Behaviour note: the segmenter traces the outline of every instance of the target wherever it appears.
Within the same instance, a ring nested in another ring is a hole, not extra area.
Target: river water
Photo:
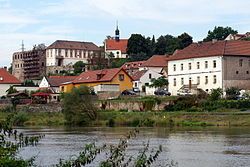
[[[163,128],[139,128],[140,133],[136,138],[129,141],[129,145],[126,152],[127,157],[132,156],[136,158],[139,152],[143,149],[143,145],[149,141],[150,145],[148,154],[154,153],[160,144],[163,146],[163,151],[160,155],[157,160],[152,166],[167,166],[171,161],[181,167],[250,167],[250,127],[232,128],[211,127],[207,128],[179,128],[175,129]],[[81,151],[85,144],[88,144],[94,142],[100,146],[104,143],[109,144],[117,144],[124,135],[134,128],[24,128],[18,128],[18,131],[27,134],[45,134],[45,136],[36,147],[31,146],[21,149],[18,155],[26,159],[36,156],[35,164],[39,166],[52,166],[58,163],[60,158],[65,159],[73,158]],[[101,160],[106,158],[108,155],[104,153],[97,156],[93,164],[88,166],[98,166]]]

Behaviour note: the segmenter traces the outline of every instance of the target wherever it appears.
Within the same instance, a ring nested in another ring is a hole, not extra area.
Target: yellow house
[[[121,92],[127,89],[132,89],[133,87],[133,82],[132,84],[133,79],[132,78],[124,69],[120,68],[116,68],[112,69],[107,69],[91,71],[84,72],[71,82],[63,83],[60,87],[61,92],[65,92],[65,93],[69,92],[75,87],[79,87],[83,85],[85,86],[92,87],[99,85],[119,85],[119,88],[120,92]]]

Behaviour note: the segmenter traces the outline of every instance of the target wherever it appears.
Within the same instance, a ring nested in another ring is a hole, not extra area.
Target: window
[[[152,78],[152,74],[150,72],[149,74],[149,79],[151,79]]]
[[[73,52],[74,51],[70,50],[70,55],[71,59],[73,56]]]
[[[197,62],[197,69],[200,69],[200,62]]]
[[[137,82],[135,82],[135,86],[137,89],[138,85]]]
[[[64,92],[64,86],[62,86],[61,89],[62,92]]]
[[[124,74],[119,74],[119,81],[124,81]]]
[[[174,64],[173,67],[173,71],[176,71],[176,64]]]
[[[184,78],[181,78],[181,84],[184,85]]]
[[[239,66],[242,67],[243,63],[243,59],[240,59],[239,62]]]
[[[213,68],[216,68],[216,60],[214,60],[213,63]]]
[[[239,74],[239,71],[236,71],[236,74]]]
[[[205,61],[205,68],[208,68],[208,61]]]
[[[205,76],[205,84],[208,84],[208,76]]]
[[[213,83],[216,84],[217,82],[217,78],[215,74],[213,77]]]
[[[246,71],[246,74],[249,74],[249,71]]]
[[[201,84],[200,83],[200,76],[197,76],[197,85]]]
[[[183,64],[181,64],[181,71],[183,71]]]
[[[65,49],[65,57],[68,57],[68,51],[69,50]]]
[[[174,86],[176,86],[176,78],[174,78],[173,83]]]
[[[191,63],[188,63],[189,69],[190,71],[192,67],[191,68]]]

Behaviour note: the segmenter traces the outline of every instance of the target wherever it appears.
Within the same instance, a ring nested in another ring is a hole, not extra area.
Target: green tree
[[[227,88],[226,91],[226,98],[230,100],[236,100],[237,98],[240,94],[240,89],[236,87],[229,87],[231,88]]]
[[[24,86],[35,86],[35,82],[34,84],[33,80],[25,80],[24,82]]]
[[[233,29],[230,27],[222,27],[220,26],[216,27],[216,25],[213,31],[209,30],[208,33],[207,37],[203,39],[204,42],[211,41],[214,39],[220,40],[224,40],[229,34],[237,34],[238,32],[238,31]]]
[[[167,78],[164,76],[162,76],[156,79],[154,78],[151,79],[151,83],[150,87],[160,88],[167,87],[169,83]]]
[[[214,101],[221,99],[221,98],[223,94],[223,92],[221,88],[216,88],[218,89],[212,89],[210,95],[208,96],[209,100]]]
[[[188,34],[184,32],[184,33],[178,36],[178,38],[180,41],[180,46],[181,48],[179,49],[182,49],[188,46],[193,43],[193,38]]]
[[[149,40],[148,40],[143,36],[140,34],[132,34],[130,38],[128,40],[127,48],[127,52],[132,61],[137,60],[144,60],[148,58],[149,58],[150,49],[149,46]],[[137,56],[136,57],[136,58],[133,57]]]
[[[176,49],[181,49],[181,40],[178,38],[174,37],[171,35],[166,35],[164,36],[160,36],[157,40],[155,48],[155,54],[163,55],[166,54],[173,54]]]
[[[73,66],[74,70],[74,74],[78,75],[78,74],[82,73],[85,66],[85,63],[83,61],[80,61],[76,62]]]
[[[16,88],[15,89],[13,85],[9,87],[10,88],[6,90],[7,95],[10,94],[18,92]]]
[[[68,125],[84,125],[88,124],[91,120],[95,120],[97,115],[96,113],[96,109],[93,103],[93,98],[92,93],[89,87],[83,86],[82,86],[78,88],[73,88],[71,92],[69,93],[65,93],[63,96],[63,112]]]

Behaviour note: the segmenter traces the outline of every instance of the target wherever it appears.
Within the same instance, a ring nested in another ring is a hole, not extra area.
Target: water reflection
[[[143,147],[142,143],[146,143],[149,139],[150,143],[150,150],[152,149],[156,150],[159,145],[163,145],[163,151],[160,155],[158,161],[152,166],[164,166],[172,160],[176,161],[180,167],[214,167],[249,166],[250,162],[250,128],[179,128],[175,129],[163,128],[141,128],[139,136],[129,142],[129,146],[127,151],[127,155],[136,157],[138,153]],[[24,148],[20,151],[19,155],[25,158],[29,158],[34,155],[38,155],[35,163],[40,166],[48,166],[57,163],[60,158],[68,159],[73,156],[78,154],[86,143],[94,142],[98,145],[102,145],[103,143],[112,144],[117,144],[120,138],[133,128],[36,128],[27,128],[25,129],[18,129],[28,134],[42,133],[46,135],[41,141],[37,147],[31,147]],[[101,153],[97,158],[93,166],[98,166],[99,162],[107,155]]]

